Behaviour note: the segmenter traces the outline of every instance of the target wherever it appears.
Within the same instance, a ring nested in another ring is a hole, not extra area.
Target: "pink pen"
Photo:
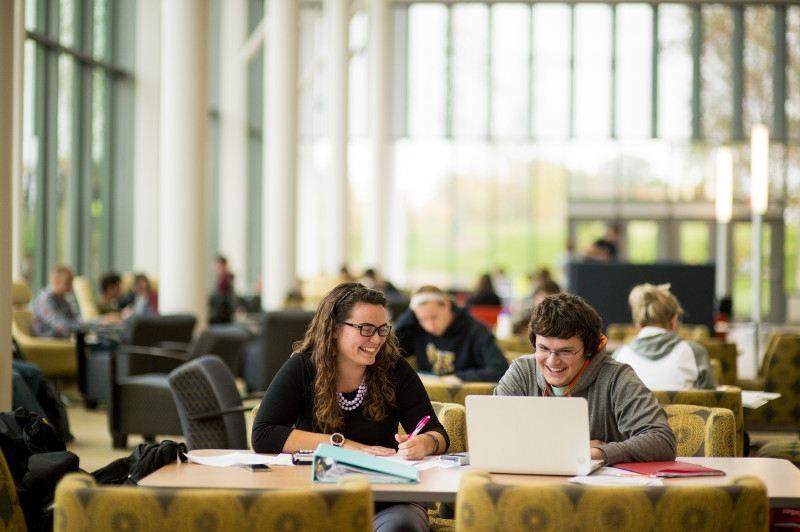
[[[413,431],[409,437],[409,439],[410,439],[418,435],[420,432],[430,420],[430,416],[426,415],[420,420]]]

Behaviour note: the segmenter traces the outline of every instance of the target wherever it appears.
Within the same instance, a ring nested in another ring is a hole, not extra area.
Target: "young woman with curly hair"
[[[387,318],[385,295],[356,283],[345,283],[334,288],[321,302],[303,340],[294,344],[294,352],[275,376],[264,397],[252,430],[252,445],[256,452],[274,453],[313,449],[321,442],[378,455],[398,454],[408,459],[420,459],[428,455],[444,453],[449,445],[448,436],[435,414],[419,377],[400,354],[396,339]],[[415,504],[376,504],[375,530],[428,530],[428,523],[425,509]],[[419,435],[413,438],[397,434],[398,422],[409,435],[421,419],[430,415],[430,420]]]

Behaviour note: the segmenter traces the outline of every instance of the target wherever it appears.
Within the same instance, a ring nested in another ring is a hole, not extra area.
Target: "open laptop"
[[[547,475],[587,475],[602,465],[602,460],[590,460],[588,404],[584,398],[560,398],[470,395],[466,397],[466,417],[470,465],[498,473],[536,474]]]

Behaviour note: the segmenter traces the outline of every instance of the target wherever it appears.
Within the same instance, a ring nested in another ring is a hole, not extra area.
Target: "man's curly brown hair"
[[[566,339],[576,336],[581,339],[587,358],[597,354],[600,348],[602,332],[602,320],[596,311],[582,298],[572,294],[561,293],[546,297],[535,308],[529,326],[529,338],[532,345],[536,347],[536,336],[552,337],[562,339]]]
[[[317,428],[325,433],[338,431],[345,425],[342,412],[336,398],[337,359],[338,354],[337,333],[343,322],[347,321],[352,310],[358,302],[386,307],[387,303],[386,297],[381,292],[367,288],[359,283],[342,283],[330,291],[321,302],[302,340],[293,345],[294,354],[309,352],[316,371],[314,385],[315,417]],[[367,418],[377,421],[385,419],[396,403],[394,386],[390,378],[392,370],[400,358],[400,352],[394,331],[391,331],[378,353],[374,365],[367,366],[365,376],[367,392],[364,404],[364,411]]]

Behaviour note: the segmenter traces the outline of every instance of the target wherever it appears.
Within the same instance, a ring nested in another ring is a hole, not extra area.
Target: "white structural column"
[[[12,178],[12,230],[11,234],[12,244],[12,278],[22,278],[22,259],[23,255],[22,232],[22,216],[23,194],[22,186],[23,168],[23,107],[24,73],[23,69],[25,32],[24,21],[24,0],[13,0],[14,8],[14,59],[13,70],[14,90],[13,97],[12,164],[13,169]]]
[[[220,59],[221,69],[220,102],[221,137],[219,204],[219,251],[227,257],[235,274],[236,290],[241,293],[246,289],[244,270],[247,260],[246,243],[247,184],[246,60],[242,58],[241,50],[246,38],[247,5],[245,0],[227,0],[221,3],[221,20]]]
[[[323,239],[322,258],[323,267],[326,274],[335,275],[347,260],[348,204],[348,143],[349,137],[348,114],[349,40],[350,0],[326,0],[325,5],[328,27],[328,67],[327,71],[329,80],[328,101],[328,131],[330,142],[330,158],[329,173],[323,177],[328,180],[330,195],[324,202],[328,214],[323,221],[322,234],[328,237]]]
[[[297,198],[298,84],[298,31],[299,21],[298,0],[268,0],[265,48],[265,82],[266,100],[264,122],[265,133],[264,154],[264,181],[262,205],[263,228],[262,305],[267,311],[282,308],[286,293],[294,286],[296,271]]]
[[[160,130],[161,0],[138,0],[137,7],[135,77],[136,81],[134,85],[136,112],[134,116],[134,167],[133,218],[135,222],[133,228],[133,266],[135,271],[154,275],[159,273],[159,218]]]
[[[390,4],[389,0],[369,0],[369,112],[370,134],[372,142],[372,181],[369,193],[369,198],[364,215],[362,251],[362,257],[365,265],[377,267],[385,272],[387,266],[392,232],[391,224],[392,214],[389,210],[394,203],[387,200],[392,188],[390,149],[392,97],[391,88],[391,47]]]
[[[16,156],[13,148],[20,145],[13,138],[22,132],[15,125],[14,101],[19,85],[15,76],[21,74],[21,69],[15,64],[20,56],[17,52],[18,24],[22,24],[22,0],[0,2],[0,346],[4,346],[0,350],[0,411],[10,411],[12,406],[11,351],[11,277],[12,263],[12,210],[20,207],[12,202],[12,175],[15,168],[14,160]]]
[[[208,3],[191,0],[170,0],[161,4],[162,14],[161,102],[161,163],[159,208],[159,304],[162,313],[188,312],[197,316],[200,324],[205,323],[207,314],[206,302],[208,265],[206,217],[207,159],[207,123]]]

